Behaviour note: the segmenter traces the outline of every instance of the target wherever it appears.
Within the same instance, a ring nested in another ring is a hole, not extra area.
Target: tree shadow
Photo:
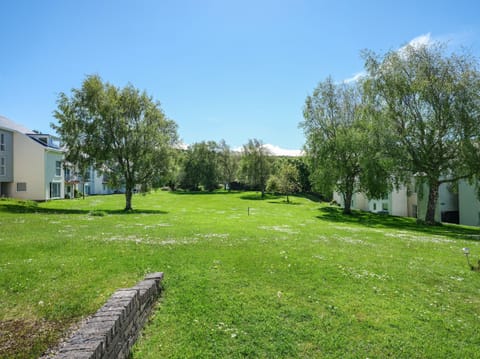
[[[40,206],[35,202],[21,201],[17,203],[12,203],[0,204],[0,212],[17,213],[30,213],[53,214],[81,214],[88,215],[86,214],[94,215],[111,214],[118,215],[141,214],[167,214],[167,211],[157,210],[134,209],[129,211],[126,211],[122,209],[108,210],[110,209],[75,209],[71,208],[67,209],[63,208],[45,208]]]
[[[214,191],[208,192],[210,191],[191,191],[178,190],[174,191],[170,191],[169,193],[176,195],[227,195],[236,194],[240,192],[238,191],[233,191],[235,190],[228,191],[220,190]]]
[[[378,214],[361,211],[354,211],[349,215],[343,213],[343,209],[338,207],[326,206],[318,210],[322,213],[315,218],[332,222],[356,224],[362,225],[366,227],[377,228],[382,228],[420,232],[426,233],[434,235],[439,235],[469,240],[480,241],[480,228],[468,227],[444,223],[440,225],[432,226],[419,223],[413,218],[393,216],[384,214]]]
[[[295,202],[291,200],[288,203],[285,199],[281,201],[268,201],[268,203],[282,205],[287,205],[294,206],[301,205],[301,203],[297,202]]]
[[[239,198],[243,200],[251,200],[255,201],[262,200],[273,200],[285,197],[280,195],[267,194],[267,193],[262,197],[261,193],[247,193],[245,194],[240,196]]]
[[[325,202],[326,200],[323,196],[317,193],[311,192],[304,192],[300,193],[296,193],[295,196],[307,199],[313,202]]]

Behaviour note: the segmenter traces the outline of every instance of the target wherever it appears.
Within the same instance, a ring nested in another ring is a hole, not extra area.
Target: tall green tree
[[[109,178],[124,185],[126,199],[125,210],[132,210],[132,194],[136,185],[147,186],[169,166],[170,153],[177,140],[177,127],[174,121],[167,119],[158,102],[154,101],[146,92],[141,92],[130,84],[121,89],[103,80],[97,75],[86,76],[80,88],[72,90],[70,96],[61,92],[57,101],[58,109],[53,113],[59,125],[52,124],[64,143],[74,163],[83,158],[88,165],[94,165],[98,171],[107,173]]]
[[[397,51],[392,51],[380,56],[368,51],[364,55],[368,75],[365,88],[369,96],[373,118],[377,120],[376,128],[382,140],[382,150],[391,160],[394,165],[392,175],[407,180],[414,175],[419,185],[426,185],[428,189],[427,209],[424,220],[430,224],[435,223],[435,211],[439,194],[439,186],[443,183],[455,183],[461,179],[470,179],[480,172],[479,160],[480,108],[480,75],[476,59],[466,54],[448,54],[445,45],[440,43],[431,43],[417,46],[408,45]]]
[[[364,116],[361,86],[356,83],[350,85],[344,84],[336,84],[330,76],[318,85],[311,96],[307,97],[304,109],[304,120],[299,126],[303,128],[306,138],[305,150],[311,166],[311,177],[314,187],[322,193],[330,193],[335,190],[343,195],[344,205],[344,213],[351,214],[351,204],[354,193],[365,192],[372,198],[382,197],[387,191],[389,185],[387,173],[372,149],[371,143],[372,139],[370,125]]]
[[[307,162],[304,157],[298,157],[300,158],[295,158],[289,159],[289,162],[293,164],[296,168],[298,172],[299,190],[302,192],[309,192],[311,189],[311,185],[309,177],[310,177],[310,170],[309,170]]]
[[[189,147],[185,154],[183,166],[183,177],[181,183],[182,187],[192,190],[198,190],[200,185],[202,185],[206,191],[212,191],[217,188],[219,178],[218,147],[216,142],[212,141],[196,143]]]
[[[228,185],[234,181],[236,177],[238,169],[238,156],[233,152],[228,144],[222,139],[218,145],[218,157],[219,173],[221,181],[223,182],[226,190]]]
[[[287,160],[284,160],[281,165],[277,175],[278,177],[278,188],[286,197],[286,202],[288,203],[290,202],[289,198],[289,194],[292,194],[300,190],[301,187],[300,182],[300,177],[299,172],[296,166],[291,162]]]
[[[246,182],[252,187],[261,191],[262,198],[264,197],[266,188],[267,181],[271,171],[271,155],[267,148],[264,146],[262,141],[257,139],[250,139],[247,144],[244,145],[242,150],[241,171]]]

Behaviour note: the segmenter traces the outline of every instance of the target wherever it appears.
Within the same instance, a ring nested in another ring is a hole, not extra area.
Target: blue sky
[[[0,4],[0,114],[33,129],[49,133],[58,94],[79,86],[87,74],[99,74],[104,80],[121,87],[129,83],[147,92],[160,102],[167,116],[178,123],[180,136],[185,143],[223,139],[234,148],[240,146],[252,138],[286,149],[300,149],[304,143],[304,135],[298,127],[305,99],[318,83],[330,75],[338,81],[351,78],[363,70],[360,52],[364,48],[380,53],[399,48],[417,37],[429,35],[432,40],[449,41],[453,47],[465,47],[476,56],[480,56],[480,6],[477,1],[397,1],[245,0],[241,1],[213,0],[196,1],[144,0],[130,1],[118,0],[50,1],[2,0]]]

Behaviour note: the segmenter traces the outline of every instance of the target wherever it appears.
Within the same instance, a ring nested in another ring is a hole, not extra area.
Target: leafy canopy
[[[382,152],[393,162],[392,174],[407,181],[415,174],[418,183],[428,185],[429,191],[428,206],[425,221],[433,224],[439,185],[446,182],[455,182],[461,179],[471,179],[480,172],[479,162],[480,156],[479,138],[480,132],[480,75],[477,61],[468,54],[447,54],[445,44],[433,43],[423,45],[408,45],[397,51],[391,51],[382,56],[369,52],[364,53],[366,68],[368,75],[365,82],[365,89],[369,99],[371,117],[376,120],[375,126],[382,140]]]
[[[322,193],[329,193],[333,190],[340,192],[343,196],[345,204],[345,212],[349,213],[353,194],[362,191],[366,192],[370,197],[382,197],[388,189],[388,176],[381,158],[377,154],[373,145],[372,128],[364,115],[363,106],[362,89],[359,84],[335,84],[332,78],[328,78],[316,87],[312,95],[307,97],[304,109],[304,120],[300,125],[306,134],[306,154],[310,161],[312,172],[311,176],[314,187]]]
[[[167,119],[160,107],[160,103],[155,101],[145,92],[141,92],[130,84],[123,88],[119,88],[101,79],[98,75],[89,75],[83,82],[81,88],[72,89],[70,96],[60,92],[57,102],[58,108],[54,113],[59,125],[51,125],[59,134],[68,150],[67,160],[83,168],[91,166],[104,173],[113,184],[124,186],[126,195],[126,203],[125,210],[132,210],[131,201],[133,190],[137,184],[146,187],[152,184],[168,167],[172,148],[177,140],[177,127],[174,121]]]
[[[270,161],[271,155],[268,149],[264,146],[262,141],[257,139],[250,139],[247,144],[244,145],[242,151],[242,156],[240,170],[245,180],[245,182],[254,188],[261,191],[263,198],[265,191],[268,178],[271,172],[271,165]]]

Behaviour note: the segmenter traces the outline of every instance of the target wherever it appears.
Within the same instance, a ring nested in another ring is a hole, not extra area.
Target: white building
[[[478,189],[476,186],[465,181],[460,181],[458,188],[459,221],[461,224],[473,226],[480,226],[480,202],[478,198]]]
[[[415,191],[415,186],[413,182],[407,186],[400,186],[398,190],[394,190],[388,194],[388,196],[382,199],[369,199],[362,193],[357,193],[353,196],[351,208],[376,213],[385,213],[396,216],[419,218],[424,218],[426,213],[428,200],[428,188],[425,184],[422,189],[423,195]],[[442,183],[439,188],[439,196],[436,209],[435,220],[441,222],[455,223],[476,226],[480,226],[480,202],[477,195],[477,190],[475,186],[461,180],[457,190],[452,188],[450,183]],[[333,199],[343,207],[344,205],[342,197],[339,193],[334,193]]]
[[[51,199],[64,198],[63,153],[59,146],[59,141],[51,135],[36,133],[0,115],[0,196],[22,199],[42,201]]]
[[[102,195],[111,194],[115,192],[108,184],[105,175],[98,171],[91,165],[88,169],[85,178],[81,176],[76,168],[73,164],[67,162],[65,166],[64,176],[65,178],[65,198],[74,198],[75,194],[80,195]]]

